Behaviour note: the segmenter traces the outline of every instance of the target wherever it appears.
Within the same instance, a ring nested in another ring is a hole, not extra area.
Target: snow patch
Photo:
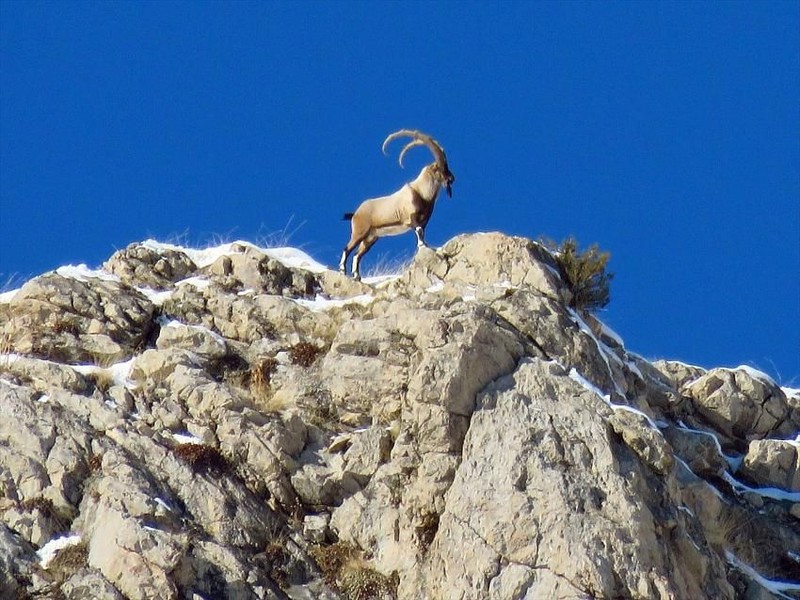
[[[751,566],[743,562],[731,552],[726,549],[725,554],[727,562],[771,593],[781,598],[788,600],[793,600],[795,599],[785,592],[800,592],[800,583],[794,582],[788,582],[768,579],[759,573]]]
[[[161,507],[168,512],[173,512],[173,509],[162,499],[158,497],[156,497],[152,500]]]
[[[204,333],[210,335],[214,341],[221,349],[225,349],[227,345],[225,338],[218,333],[204,326],[184,323],[176,319],[171,319],[161,314],[156,320],[161,328],[186,328]]]
[[[767,374],[754,368],[745,365],[741,365],[731,370],[738,371],[743,371],[748,374],[751,378],[759,380],[764,383],[777,387],[777,383]]]
[[[14,297],[19,292],[21,288],[11,290],[4,292],[0,293],[0,304],[10,303]]]
[[[719,455],[727,462],[732,472],[736,474],[743,461],[744,457],[735,457],[727,455],[723,450],[717,436],[710,432],[691,428],[685,425],[682,420],[678,420],[677,427],[681,430],[692,434],[705,436],[711,438]]]
[[[604,323],[600,322],[601,331],[601,335],[610,339],[620,347],[624,347],[624,343],[621,337],[613,330]]]
[[[727,501],[722,493],[718,488],[702,478],[697,475],[685,461],[676,455],[674,457],[676,462],[692,475],[698,480],[706,484],[711,491],[722,501]]]
[[[78,544],[81,540],[81,536],[76,534],[75,535],[65,536],[52,539],[36,552],[39,558],[40,566],[45,569],[46,569],[57,553],[64,548]]]
[[[153,290],[152,288],[144,287],[135,288],[146,297],[156,306],[161,307],[171,296],[173,292],[172,290]]]
[[[369,294],[365,294],[343,299],[330,299],[318,294],[314,300],[303,299],[301,298],[292,299],[294,302],[314,312],[323,312],[335,308],[340,308],[349,304],[358,304],[362,306],[368,306],[375,298]]]
[[[576,311],[568,309],[573,321],[579,328],[585,334],[594,342],[600,355],[603,359],[606,365],[611,380],[614,384],[616,392],[622,397],[626,396],[621,389],[614,376],[614,372],[610,364],[609,357],[612,357],[614,361],[622,364],[621,359],[604,343],[597,339],[592,330]]]
[[[435,293],[439,292],[444,289],[444,281],[440,280],[428,287],[425,291],[429,293]]]
[[[781,389],[787,398],[796,400],[800,401],[800,388],[781,387]]]
[[[19,360],[23,358],[23,356],[15,353],[7,353],[3,354],[0,354],[0,365],[9,366]]]
[[[133,387],[134,383],[129,379],[135,358],[130,358],[132,359],[111,365],[105,368],[94,365],[70,365],[73,370],[85,376],[104,376],[110,378],[113,384],[129,388]]]
[[[195,444],[202,445],[204,441],[198,437],[191,434],[186,433],[186,434],[181,433],[169,432],[175,441],[181,444]]]
[[[207,278],[197,276],[193,276],[188,278],[181,280],[176,283],[176,286],[181,285],[191,285],[201,291],[205,289],[209,286],[211,282]]]
[[[609,394],[604,394],[600,389],[590,382],[584,377],[573,367],[569,373],[569,377],[591,392],[595,394],[599,397],[610,407],[616,411],[624,411],[633,413],[644,418],[652,429],[661,433],[657,423],[648,415],[642,411],[633,407],[627,405],[617,404],[612,402]]]
[[[723,474],[723,478],[733,487],[735,494],[752,493],[767,498],[780,501],[800,502],[800,492],[791,492],[778,488],[771,487],[755,488],[749,486],[736,479],[726,471]]]
[[[583,387],[597,395],[608,404],[610,404],[610,395],[604,393],[597,387],[585,378],[573,367],[569,373],[569,378],[578,383]]]
[[[362,278],[362,282],[366,284],[370,285],[374,287],[380,287],[384,286],[390,282],[398,279],[401,275],[397,273],[393,274],[376,275]]]
[[[320,273],[328,271],[329,269],[304,252],[298,249],[289,247],[265,249],[260,250],[271,258],[277,260],[286,266],[303,269],[315,273]]]
[[[298,268],[317,273],[322,273],[330,269],[315,260],[306,253],[298,249],[290,247],[270,248],[262,248],[252,243],[239,240],[200,250],[151,240],[144,241],[141,245],[157,252],[168,250],[178,251],[187,255],[199,269],[209,266],[223,256],[234,254],[241,254],[244,249],[250,248],[278,261],[290,268]]]
[[[56,269],[55,273],[62,277],[74,279],[79,281],[86,282],[90,279],[97,279],[119,283],[120,278],[101,269],[91,269],[85,264],[71,265],[62,266]]]

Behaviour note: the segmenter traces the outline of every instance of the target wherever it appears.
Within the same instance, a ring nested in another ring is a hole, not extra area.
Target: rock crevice
[[[597,597],[647,599],[800,597],[800,527],[800,394],[751,369],[703,369],[665,360],[651,363],[627,351],[620,339],[593,316],[570,309],[571,292],[559,274],[557,260],[531,240],[492,233],[457,236],[439,249],[422,249],[401,274],[356,283],[293,249],[261,249],[243,241],[201,251],[147,241],[115,253],[100,270],[69,266],[33,279],[0,303],[0,596],[109,599],[314,598],[479,599],[506,600]]]

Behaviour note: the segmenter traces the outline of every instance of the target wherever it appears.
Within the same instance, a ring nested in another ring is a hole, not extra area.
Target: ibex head
[[[436,161],[431,166],[431,172],[439,184],[444,186],[449,196],[452,197],[452,184],[455,180],[455,176],[449,169],[445,152],[438,142],[428,135],[416,130],[401,129],[389,135],[382,145],[382,149],[385,155],[387,147],[390,142],[400,137],[409,137],[414,138],[402,150],[399,155],[399,163],[402,168],[403,164],[403,159],[406,152],[415,146],[426,145],[431,151]]]

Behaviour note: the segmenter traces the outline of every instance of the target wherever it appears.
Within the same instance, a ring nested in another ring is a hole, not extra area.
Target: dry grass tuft
[[[395,577],[390,578],[370,568],[358,549],[346,543],[338,542],[327,546],[316,546],[312,548],[311,554],[321,570],[327,584],[341,593],[343,597],[349,600],[375,600],[388,598],[395,599],[396,593],[397,581]]]
[[[104,368],[104,369],[91,372],[86,375],[87,379],[89,379],[97,390],[104,394],[114,385],[114,379],[112,373]]]
[[[88,547],[85,541],[60,549],[47,566],[47,572],[53,580],[60,583],[65,581],[79,570],[86,566],[88,558]]]
[[[251,365],[249,379],[251,390],[258,395],[263,395],[270,387],[272,375],[276,371],[278,364],[277,360],[272,357],[260,357]]]
[[[217,449],[207,445],[190,443],[188,444],[179,444],[172,450],[178,457],[189,465],[195,473],[205,473],[214,472],[218,474],[226,472],[229,468],[228,462]]]
[[[30,498],[19,503],[19,508],[27,512],[31,512],[38,511],[40,515],[47,520],[54,531],[64,531],[69,527],[70,519],[68,515],[56,508],[53,502],[47,498],[40,496],[34,498]]]
[[[280,588],[286,590],[289,584],[289,572],[293,558],[286,548],[286,538],[279,538],[269,543],[265,549],[263,556],[269,565],[270,578],[277,583]]]
[[[306,368],[311,366],[321,352],[319,348],[312,344],[307,342],[300,342],[289,349],[289,356],[292,363]]]
[[[439,515],[434,512],[429,512],[422,515],[418,524],[415,528],[415,533],[417,545],[421,553],[426,554],[434,539],[438,530],[439,524]]]
[[[95,454],[91,454],[87,462],[89,469],[92,473],[96,473],[100,471],[102,466],[102,455]]]

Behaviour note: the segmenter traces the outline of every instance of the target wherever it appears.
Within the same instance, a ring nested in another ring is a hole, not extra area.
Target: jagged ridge
[[[799,598],[800,471],[798,464],[799,395],[748,369],[706,371],[672,362],[651,363],[625,350],[622,341],[594,317],[568,309],[568,292],[548,251],[528,240],[495,233],[457,236],[437,251],[423,249],[404,273],[357,284],[291,249],[263,249],[241,242],[201,251],[150,242],[132,245],[111,257],[101,270],[62,267],[0,297],[0,463],[4,495],[0,505],[0,595],[126,598],[372,598],[760,598],[760,593]]]

